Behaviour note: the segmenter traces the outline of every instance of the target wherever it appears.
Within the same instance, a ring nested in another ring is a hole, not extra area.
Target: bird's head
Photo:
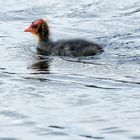
[[[49,30],[48,25],[46,20],[42,19],[38,19],[38,20],[33,21],[30,26],[26,29],[25,28],[25,32],[30,32],[35,35],[39,37],[39,39],[44,40],[48,39],[49,35]]]

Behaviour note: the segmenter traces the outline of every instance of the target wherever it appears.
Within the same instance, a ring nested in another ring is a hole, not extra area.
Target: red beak
[[[31,32],[32,30],[31,26],[30,28],[29,26],[28,28],[23,31],[26,32]]]

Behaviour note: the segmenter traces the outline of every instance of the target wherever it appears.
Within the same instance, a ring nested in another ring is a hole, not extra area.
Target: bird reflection
[[[40,72],[41,73],[42,72],[46,72],[44,73],[48,72],[47,73],[49,72],[49,68],[51,59],[47,57],[45,57],[42,55],[38,55],[37,57],[36,55],[34,62],[28,67],[30,68]]]

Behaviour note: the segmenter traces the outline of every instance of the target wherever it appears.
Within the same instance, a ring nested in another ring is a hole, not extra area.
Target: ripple
[[[6,68],[1,68],[0,66],[0,70],[6,70]]]
[[[50,79],[38,77],[21,77],[28,80],[29,78],[29,80],[33,80],[42,82],[51,81]],[[45,74],[46,74],[46,73],[45,72]]]
[[[121,15],[127,16],[131,16],[132,14],[139,13],[140,12],[140,8],[137,9],[130,12],[124,13]]]
[[[98,140],[103,139],[105,138],[103,137],[93,136],[87,135],[79,135],[86,138],[95,139],[100,139]]]
[[[6,36],[2,35],[4,36],[0,36],[0,38],[4,38],[9,37],[11,36]]]
[[[46,13],[46,8],[42,6],[33,6],[35,7],[22,8],[24,9],[16,10],[11,10],[4,12],[1,13],[0,19],[3,21],[18,21],[16,20],[23,21],[30,21],[34,19],[35,18],[39,18],[39,14],[45,15]],[[28,16],[29,15],[31,16]]]
[[[38,126],[34,132],[38,133],[38,135],[50,135],[59,136],[57,135],[62,136],[64,136],[68,134],[66,133],[61,131],[60,132],[61,128],[50,127],[50,129],[48,128],[40,128]],[[59,131],[59,129],[60,129],[60,130]]]
[[[64,129],[64,127],[57,126],[53,125],[48,126],[51,128]]]
[[[86,87],[94,88],[105,89],[109,89],[107,90],[112,89],[110,90],[115,89],[122,89],[120,88],[115,87],[117,88],[105,87],[104,87],[93,85],[86,85]]]
[[[102,129],[102,133],[108,133],[113,134],[116,133],[114,134],[118,133],[118,134],[130,132],[128,130],[124,130],[118,127],[109,127],[107,128]]]
[[[0,140],[20,140],[16,138],[5,138],[7,137],[3,138],[5,137],[1,138],[0,136]]]
[[[2,72],[3,74],[14,75],[21,74],[19,73],[11,72],[5,71]]]
[[[4,115],[5,117],[9,117],[17,119],[20,119],[27,118],[27,116],[23,114],[21,114],[15,111],[6,110],[4,111],[0,111],[0,115]]]
[[[139,140],[140,139],[140,135],[136,135],[138,136],[133,136],[129,138],[136,140],[134,139]]]

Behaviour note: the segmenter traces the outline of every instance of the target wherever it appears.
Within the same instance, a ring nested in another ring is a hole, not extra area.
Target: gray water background
[[[1,0],[0,3],[0,76],[0,140],[88,140],[92,139],[115,140],[140,140],[140,4],[139,0],[119,0],[115,1],[111,0],[60,0],[28,0]],[[81,58],[75,58],[51,56],[42,59],[36,54],[35,45],[35,38],[30,34],[25,33],[24,29],[33,21],[40,18],[47,19],[51,33],[52,40],[79,38],[83,38],[97,43],[104,46],[105,53],[93,57]]]

